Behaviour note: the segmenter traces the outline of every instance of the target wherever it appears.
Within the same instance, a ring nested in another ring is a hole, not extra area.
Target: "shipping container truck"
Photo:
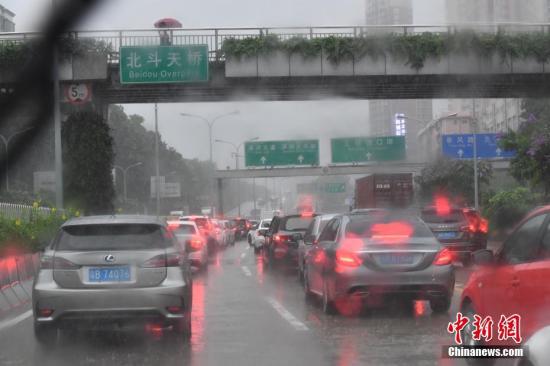
[[[405,208],[410,206],[413,202],[414,191],[413,186],[413,173],[409,174],[372,174],[356,180],[355,185],[355,208]]]

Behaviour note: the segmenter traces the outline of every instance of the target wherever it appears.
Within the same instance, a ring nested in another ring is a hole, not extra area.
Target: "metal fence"
[[[472,30],[477,32],[490,33],[503,32],[507,33],[530,32],[550,32],[550,23],[462,23],[460,24],[436,25],[394,25],[299,27],[240,28],[207,28],[185,29],[161,29],[169,33],[172,45],[206,44],[209,48],[211,61],[220,60],[222,56],[220,51],[224,41],[231,38],[238,39],[273,34],[283,39],[288,39],[294,37],[302,37],[308,39],[327,37],[357,37],[384,33],[407,34],[416,34],[428,32],[437,33],[452,33],[464,30]],[[112,48],[114,60],[117,56],[120,46],[144,46],[160,44],[160,29],[135,29],[133,30],[114,30],[80,31],[69,32],[71,36],[81,39],[92,39],[104,42]],[[40,33],[0,33],[0,42],[23,42],[27,40],[40,37]]]
[[[19,219],[28,222],[34,217],[42,215],[48,215],[54,212],[52,209],[44,207],[35,207],[28,205],[17,204],[7,203],[0,203],[0,217],[11,219]],[[59,214],[63,214],[63,210],[54,211]]]

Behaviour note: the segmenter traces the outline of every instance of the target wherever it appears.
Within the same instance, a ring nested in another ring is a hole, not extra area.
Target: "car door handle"
[[[511,281],[511,285],[514,287],[518,287],[520,284],[520,280],[517,278],[513,278]]]

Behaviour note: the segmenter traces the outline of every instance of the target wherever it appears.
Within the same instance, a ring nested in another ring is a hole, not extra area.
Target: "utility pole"
[[[53,104],[54,111],[53,115],[54,119],[54,133],[55,179],[56,188],[55,193],[56,209],[63,209],[63,172],[62,151],[61,128],[60,94],[58,55],[58,49],[57,45],[54,45],[53,53],[52,72],[53,90],[54,106]],[[52,0],[52,6],[55,12],[55,0]]]
[[[477,147],[477,133],[478,123],[476,115],[475,100],[476,99],[472,99],[473,103],[473,143],[473,156],[474,178],[474,206],[477,211],[479,208],[479,198],[478,189],[479,191],[478,182],[478,170]]]
[[[158,106],[156,102],[154,106],[155,112],[155,154],[156,184],[156,217],[160,216],[160,177],[159,144],[158,118]]]

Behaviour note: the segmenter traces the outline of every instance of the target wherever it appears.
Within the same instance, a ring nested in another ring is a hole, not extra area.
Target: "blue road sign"
[[[450,134],[442,136],[442,151],[445,156],[456,159],[473,159],[474,134]],[[500,138],[499,134],[489,133],[485,133],[481,134],[477,134],[475,139],[477,148],[477,158],[490,159],[500,158],[507,159],[515,157],[515,151],[511,151],[505,150],[499,146],[499,142]]]

